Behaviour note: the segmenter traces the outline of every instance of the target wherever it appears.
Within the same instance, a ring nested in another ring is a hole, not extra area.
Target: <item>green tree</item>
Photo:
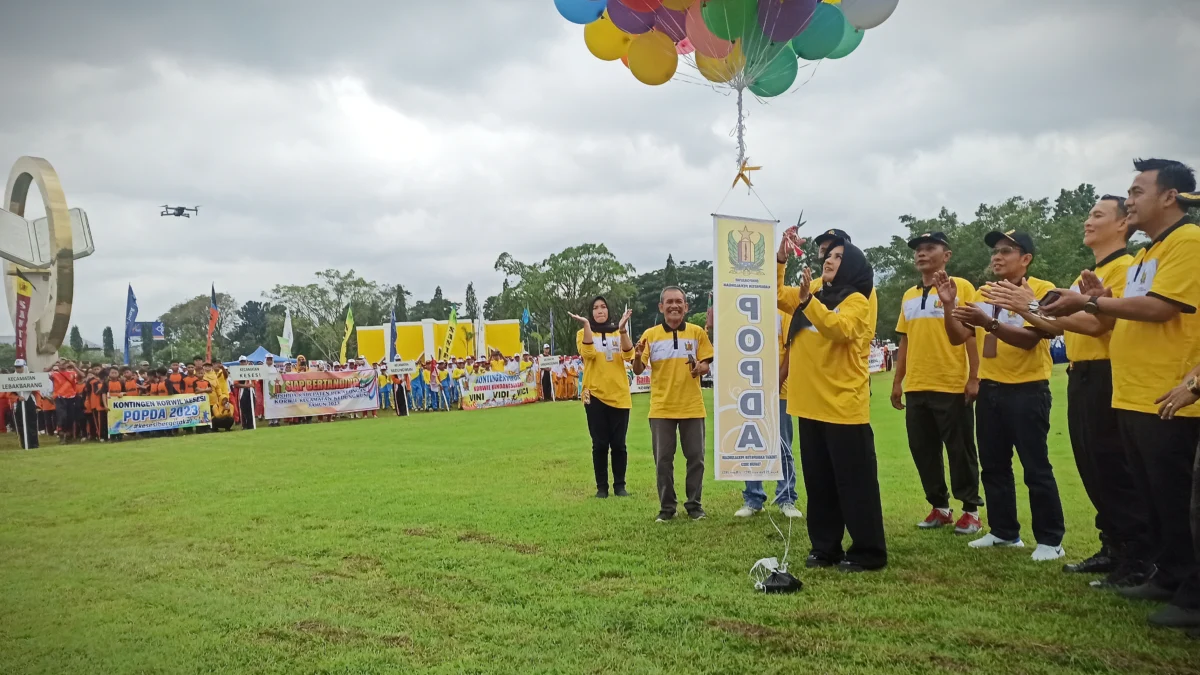
[[[504,253],[496,260],[495,269],[504,273],[506,285],[493,304],[493,313],[515,313],[516,319],[527,306],[537,327],[535,331],[549,343],[549,314],[552,309],[555,315],[554,340],[560,352],[573,353],[578,325],[566,319],[568,312],[577,314],[586,311],[587,302],[597,295],[605,295],[615,321],[622,308],[634,299],[635,288],[630,277],[634,271],[633,266],[619,261],[603,244],[582,244],[552,255],[536,264],[517,261],[510,253]]]
[[[159,354],[159,361],[189,361],[196,356],[204,356],[211,298],[210,294],[201,294],[175,305],[157,319],[164,323],[166,340],[156,350]],[[233,296],[217,292],[218,319],[213,338],[213,358],[227,360],[231,350],[229,336],[236,326],[238,305]],[[144,339],[143,350],[147,347]]]
[[[432,319],[440,321],[448,320],[451,309],[458,305],[445,299],[441,287],[437,286],[431,300],[427,302],[423,301],[416,301],[408,313],[411,321],[420,321],[426,319]]]
[[[257,301],[247,301],[237,310],[237,325],[231,335],[232,347],[233,351],[237,356],[251,353],[259,346],[266,346],[273,334],[269,331],[271,304]]]
[[[469,282],[465,293],[464,310],[464,317],[471,320],[479,319],[479,306],[475,290],[473,286],[473,282]]]
[[[393,287],[393,306],[397,322],[405,322],[409,321],[408,314],[408,307],[407,300],[412,294],[402,286],[398,284]]]
[[[75,352],[77,356],[82,354],[85,346],[84,341],[77,325],[71,328],[69,336],[69,342],[71,349]]]
[[[345,329],[346,306],[353,305],[356,325],[378,325],[390,319],[390,313],[398,298],[404,298],[403,288],[379,284],[360,277],[352,270],[343,272],[332,268],[316,273],[316,282],[305,285],[277,285],[264,295],[271,303],[291,310],[296,341],[292,352],[315,358],[334,359],[338,358]],[[351,353],[356,345],[355,333],[351,334]]]
[[[102,339],[103,353],[106,358],[111,359],[115,352],[114,337],[113,332],[111,327],[105,327],[102,334]]]
[[[663,287],[679,285],[679,274],[673,255],[669,254],[663,271]]]

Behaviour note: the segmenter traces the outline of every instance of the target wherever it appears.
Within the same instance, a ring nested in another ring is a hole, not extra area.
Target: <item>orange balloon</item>
[[[687,11],[685,23],[685,30],[690,41],[695,48],[697,53],[710,58],[719,59],[728,56],[733,50],[733,43],[722,39],[713,34],[706,25],[701,12],[703,2],[695,2]]]
[[[665,33],[655,30],[634,37],[629,47],[628,54],[629,67],[633,75],[641,82],[653,86],[664,84],[674,76],[678,66],[678,56],[675,43]]]

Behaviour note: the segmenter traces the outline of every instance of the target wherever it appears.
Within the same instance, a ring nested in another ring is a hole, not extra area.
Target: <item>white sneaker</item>
[[[990,533],[989,533],[980,538],[969,542],[969,547],[975,548],[998,547],[1008,547],[1023,548],[1024,544],[1019,538],[1011,541],[1001,539]]]
[[[749,518],[757,514],[762,509],[756,509],[749,506],[744,506],[734,513],[734,517],[741,518]]]
[[[780,506],[781,512],[788,518],[803,518],[802,512],[793,504],[784,504]]]
[[[1065,552],[1062,546],[1053,547],[1046,545],[1038,544],[1031,557],[1036,562],[1041,562],[1055,560],[1065,556]]]

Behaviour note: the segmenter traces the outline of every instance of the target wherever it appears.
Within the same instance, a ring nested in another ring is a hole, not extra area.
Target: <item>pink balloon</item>
[[[688,38],[685,38],[676,44],[678,55],[687,55],[696,51],[694,47]]]
[[[655,28],[660,31],[668,35],[673,41],[678,42],[687,38],[686,27],[686,13],[683,11],[677,11],[661,6],[655,10]]]
[[[733,50],[734,46],[732,42],[724,40],[712,34],[705,24],[701,11],[703,2],[697,0],[687,11],[685,25],[687,37],[698,53],[711,58],[723,58],[729,55]]]

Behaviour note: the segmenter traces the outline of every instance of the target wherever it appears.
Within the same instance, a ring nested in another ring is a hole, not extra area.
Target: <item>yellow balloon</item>
[[[698,70],[709,81],[720,83],[728,82],[743,70],[746,61],[739,42],[734,47],[730,54],[722,58],[710,58],[696,52],[695,57]]]
[[[668,9],[678,11],[685,11],[698,0],[663,0],[662,5]]]
[[[584,35],[585,43],[590,52],[600,60],[609,61],[618,60],[627,53],[632,37],[631,35],[620,30],[609,18],[606,12],[600,19],[584,26]]]
[[[635,37],[630,44],[628,52],[628,64],[631,71],[638,80],[651,86],[664,84],[674,76],[678,65],[678,56],[675,44],[667,34],[652,30]]]

